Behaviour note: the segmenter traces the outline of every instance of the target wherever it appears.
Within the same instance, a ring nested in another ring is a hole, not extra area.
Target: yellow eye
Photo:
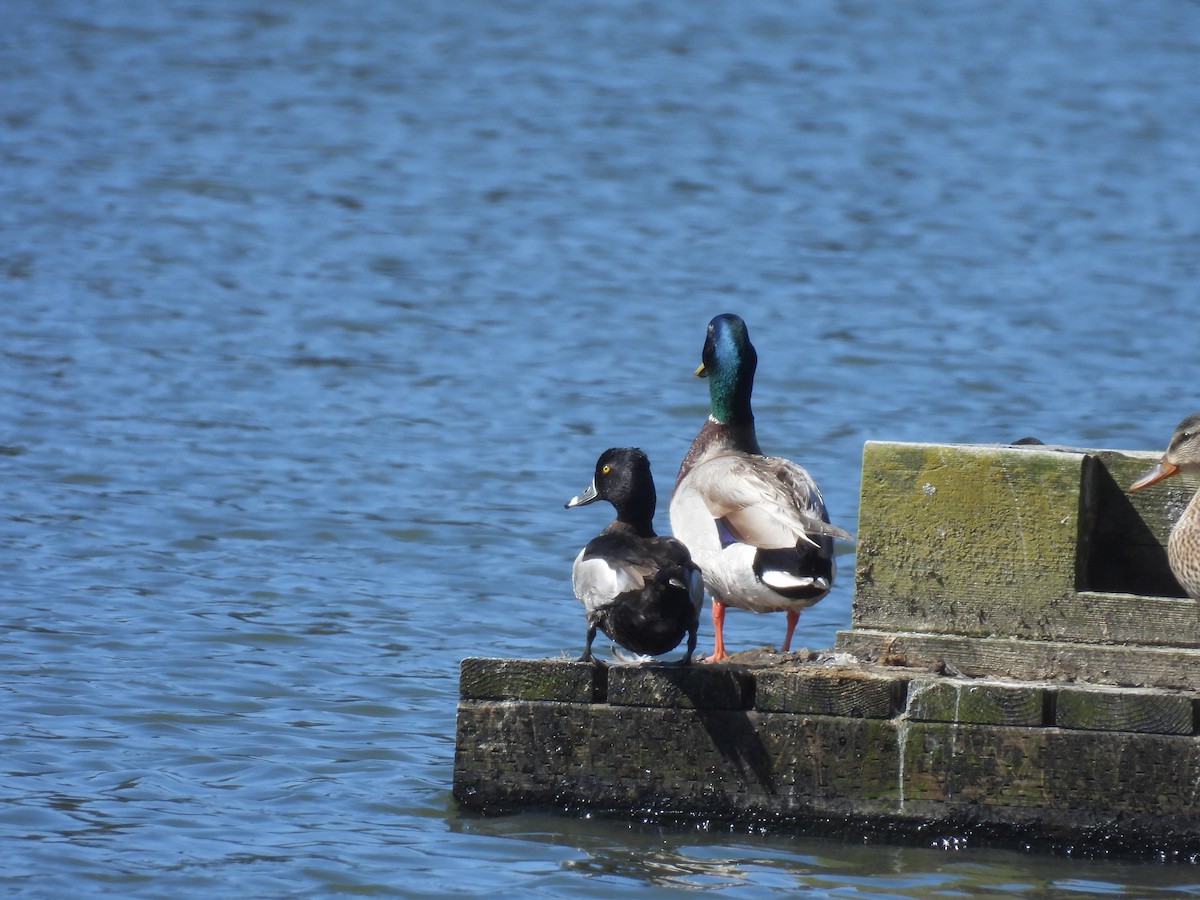
[[[605,464],[602,468],[602,474],[609,474],[611,471],[611,465]]]

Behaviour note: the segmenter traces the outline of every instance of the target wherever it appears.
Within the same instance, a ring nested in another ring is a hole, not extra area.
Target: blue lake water
[[[746,317],[760,356],[755,408],[764,449],[802,461],[821,483],[835,521],[855,530],[862,442],[871,439],[997,442],[1029,435],[1078,446],[1161,449],[1176,421],[1199,407],[1194,325],[1200,274],[1200,4],[1175,0],[998,3],[716,2],[208,2],[13,0],[0,30],[0,506],[0,876],[7,896],[495,895],[613,897],[691,889],[730,894],[880,897],[1200,894],[1200,873],[1191,865],[1053,858],[935,838],[919,849],[705,828],[673,829],[536,814],[484,819],[458,812],[450,795],[458,660],[467,655],[538,657],[580,652],[585,626],[568,581],[573,554],[607,520],[603,510],[563,510],[608,445],[639,445],[650,455],[664,501],[679,460],[706,413],[705,384],[692,377],[709,317],[730,310]],[[824,649],[850,621],[852,556],[831,596],[801,617],[795,645]],[[781,618],[730,612],[730,649],[780,641]]]

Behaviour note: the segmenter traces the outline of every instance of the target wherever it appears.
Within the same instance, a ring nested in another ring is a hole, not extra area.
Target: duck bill
[[[598,500],[599,496],[594,482],[581,493],[573,497],[565,504],[565,508],[571,508],[588,504]]]
[[[1163,458],[1154,467],[1131,485],[1129,489],[1131,492],[1140,490],[1156,483],[1177,473],[1179,467]]]
[[[707,376],[707,371],[704,363],[701,363],[695,370],[693,373],[695,376],[703,378]]]

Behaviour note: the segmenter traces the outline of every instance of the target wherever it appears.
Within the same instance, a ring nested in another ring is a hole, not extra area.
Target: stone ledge
[[[1062,728],[1156,734],[1192,735],[1195,727],[1194,699],[1187,695],[1140,689],[1115,689],[1064,687],[1057,691],[1055,724]]]
[[[904,708],[905,679],[889,675],[881,675],[848,668],[806,668],[801,669],[767,669],[756,673],[755,708],[763,712],[805,713],[863,718],[890,718]]]
[[[603,702],[606,694],[607,667],[564,659],[525,660],[521,659],[465,658],[460,662],[460,698],[474,700],[541,700],[568,703],[586,703]]]
[[[752,706],[755,693],[755,678],[748,671],[736,666],[699,666],[653,665],[639,666],[622,665],[608,667],[607,702],[615,706],[636,706],[732,710],[744,709]]]

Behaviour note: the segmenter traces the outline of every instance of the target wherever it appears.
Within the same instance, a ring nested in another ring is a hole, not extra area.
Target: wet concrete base
[[[1174,692],[968,679],[901,667],[851,665],[794,655],[770,665],[610,666],[555,660],[463,660],[453,790],[461,808],[492,813],[535,808],[718,827],[800,831],[921,843],[965,841],[1077,853],[1178,857],[1200,852],[1200,817],[1193,809],[1200,780],[1200,738],[1195,735],[1192,697]]]

